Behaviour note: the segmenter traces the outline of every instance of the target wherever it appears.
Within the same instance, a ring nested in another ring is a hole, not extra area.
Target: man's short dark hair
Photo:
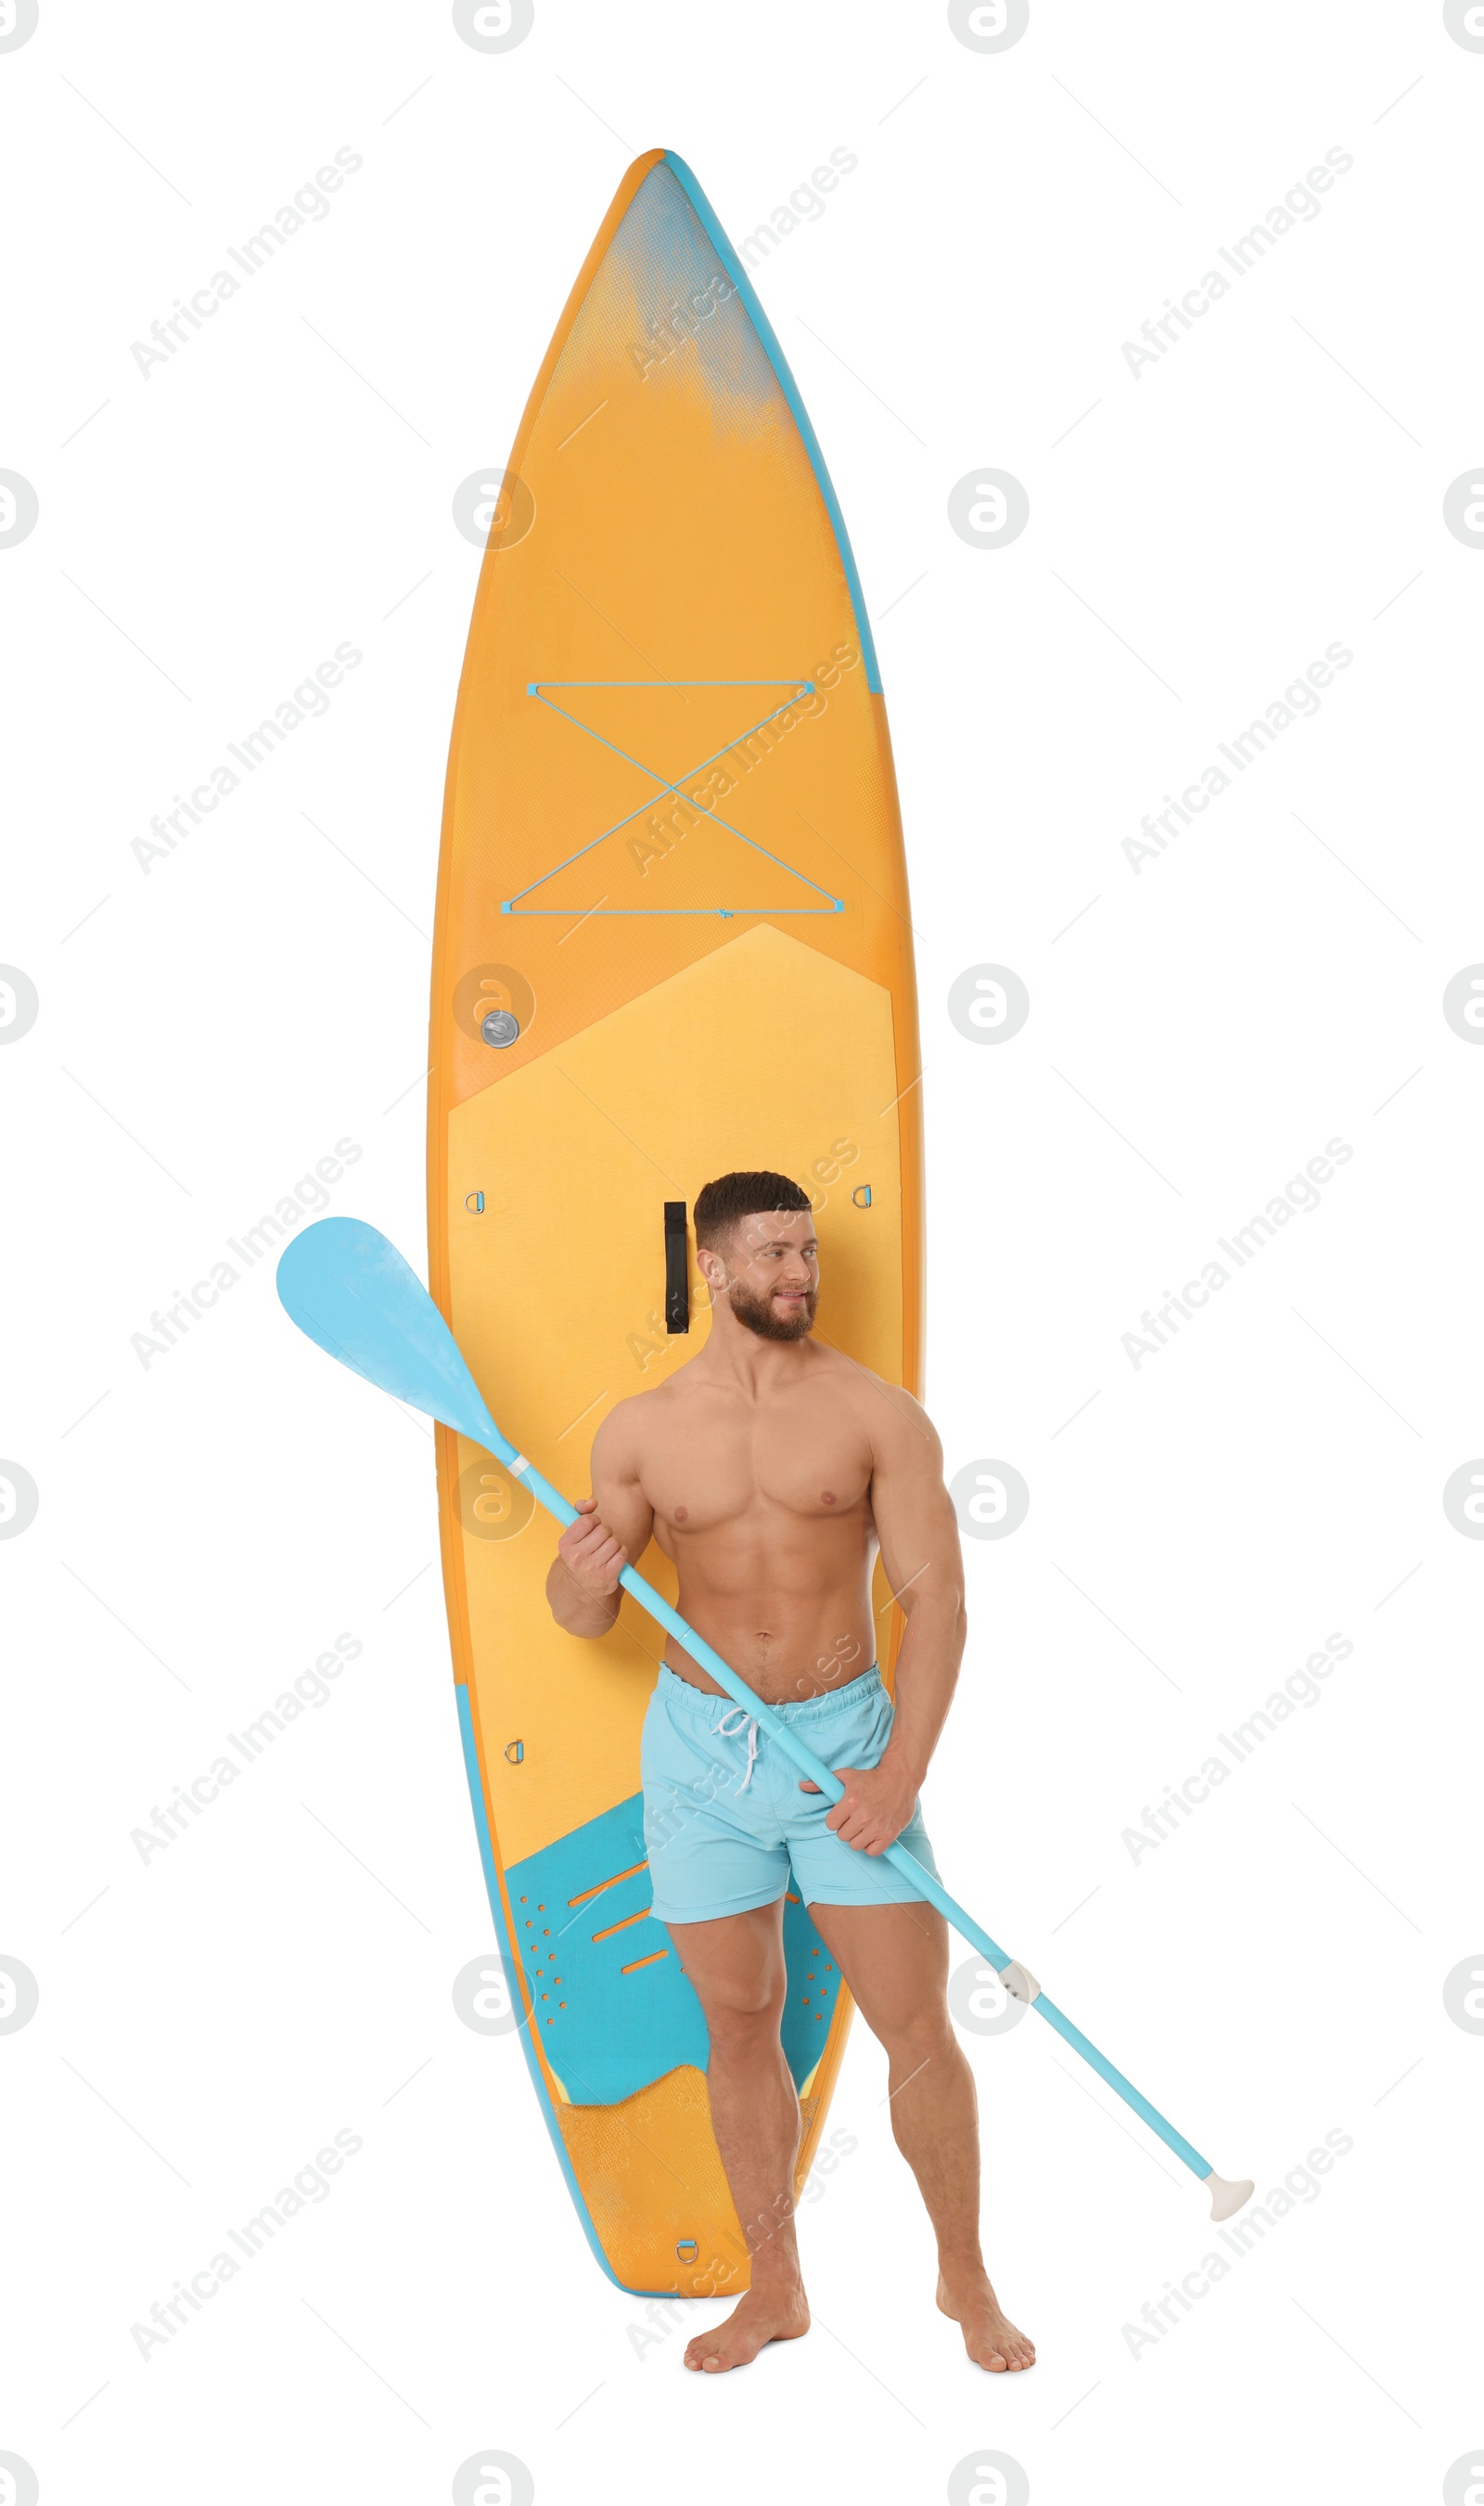
[[[693,1213],[696,1247],[716,1248],[719,1236],[728,1237],[746,1216],[782,1210],[807,1212],[813,1207],[810,1198],[795,1181],[770,1170],[733,1171],[707,1183],[696,1198]]]

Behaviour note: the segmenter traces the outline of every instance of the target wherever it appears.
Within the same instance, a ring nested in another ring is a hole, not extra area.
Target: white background
[[[522,45],[482,54],[438,7],[43,5],[38,31],[0,57],[10,375],[0,459],[38,493],[37,527],[0,556],[9,786],[5,959],[32,978],[40,1015],[4,1052],[7,1341],[0,1448],[39,1487],[35,1523],[0,1548],[6,1616],[0,1948],[39,1979],[37,2015],[0,2042],[8,2174],[0,2440],[61,2500],[446,2499],[457,2466],[494,2447],[528,2465],[539,2500],[829,2493],[933,2500],[990,2448],[1021,2464],[1037,2500],[1430,2499],[1477,2447],[1479,2038],[1446,2014],[1443,1979],[1480,1951],[1477,1590],[1484,1553],[1444,1517],[1443,1483],[1484,1449],[1476,1273],[1479,1053],[1442,1018],[1443,985],[1484,953],[1477,795],[1478,554],[1444,527],[1443,494],[1480,454],[1478,233],[1484,62],[1431,6],[1046,7],[999,54],[956,41],[941,8],[543,0]],[[633,154],[678,148],[739,241],[839,146],[860,164],[755,274],[830,463],[877,630],[901,783],[922,981],[931,1255],[927,1396],[950,1462],[1010,1461],[1032,1493],[1013,1537],[968,1544],[972,1630],[959,1703],[925,1801],[945,1880],[1222,2170],[1271,2190],[1333,2130],[1354,2146],[1190,2311],[1135,2352],[1124,2329],[1215,2248],[1199,2188],[1041,2023],[966,2041],[981,2084],[990,2270],[1042,2354],[1032,2375],[986,2380],[933,2307],[930,2237],[888,2130],[883,2056],[857,2022],[832,2115],[860,2143],[801,2216],[815,2333],[721,2381],[681,2372],[684,2328],[653,2346],[586,2252],[513,2040],[470,2032],[449,1987],[492,1939],[458,1749],[438,1568],[431,1437],[291,1334],[263,1263],[148,1368],[130,1339],[342,1137],[364,1153],[333,1196],[421,1258],[427,962],[444,753],[478,557],[449,518],[458,483],[505,453],[571,280]],[[148,1867],[129,1836],[344,1629],[365,1647],[333,1695]],[[343,640],[365,657],[332,704],[148,875],[130,843]],[[129,350],[343,146],[365,160],[331,207],[147,380]],[[341,2128],[365,2146],[270,2249],[146,2360],[130,2334]],[[1135,873],[1122,843],[1334,641],[1354,662],[1187,834]],[[1123,1835],[1333,1631],[1354,1654],[1177,1833],[1134,1861]],[[1232,292],[1136,380],[1120,349],[1334,147],[1354,165]],[[1335,1136],[1354,1156],[1212,1304],[1136,1369],[1122,1339]],[[1012,547],[970,548],[947,525],[949,490],[977,464],[1022,481],[1032,517]],[[987,1050],[948,1021],[949,984],[980,962],[1012,967],[1032,1000],[1021,1034]]]

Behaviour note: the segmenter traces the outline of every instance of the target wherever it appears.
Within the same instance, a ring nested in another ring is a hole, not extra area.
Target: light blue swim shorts
[[[921,1900],[921,1894],[891,1861],[843,1843],[825,1823],[830,1805],[822,1794],[799,1790],[801,1771],[745,1708],[698,1688],[662,1665],[643,1727],[641,1753],[645,1833],[656,1918],[667,1923],[695,1923],[777,1902],[793,1884],[805,1904],[866,1905]],[[875,1666],[836,1691],[772,1708],[830,1769],[875,1767],[885,1751],[896,1710]],[[936,1878],[937,1870],[917,1802],[899,1841]]]

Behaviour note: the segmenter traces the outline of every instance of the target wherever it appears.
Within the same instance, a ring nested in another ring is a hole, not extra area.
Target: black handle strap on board
[[[684,1200],[664,1202],[665,1286],[665,1319],[667,1334],[674,1335],[688,1333],[689,1328],[687,1205]]]

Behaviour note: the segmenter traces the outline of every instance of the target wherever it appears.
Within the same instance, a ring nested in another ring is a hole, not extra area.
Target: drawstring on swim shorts
[[[727,1731],[734,1715],[742,1714],[748,1735],[748,1755],[746,1772],[738,1790],[739,1795],[748,1788],[759,1752],[759,1726],[757,1718],[749,1714],[743,1706],[732,1706],[726,1710],[712,1728],[714,1732],[723,1736],[740,1736],[740,1733]]]

